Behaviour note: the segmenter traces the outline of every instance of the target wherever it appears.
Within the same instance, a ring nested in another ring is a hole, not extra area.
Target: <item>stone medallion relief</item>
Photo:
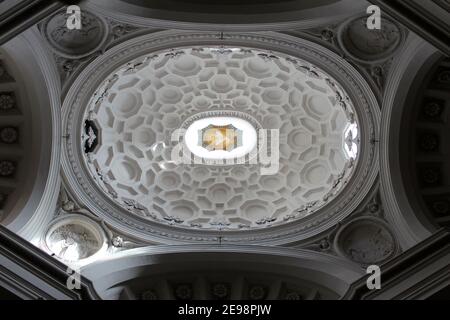
[[[85,260],[92,257],[102,251],[106,249],[105,235],[102,229],[92,220],[81,215],[70,214],[58,219],[52,224],[47,233],[45,239],[45,246],[56,257],[69,263],[73,263]]]
[[[81,29],[77,30],[78,29],[71,30],[67,28],[67,20],[69,16],[65,10],[61,10],[47,20],[43,26],[43,33],[49,43],[56,53],[64,57],[77,59],[87,56],[101,49],[108,36],[108,25],[103,19],[87,11],[83,11],[81,18]]]
[[[397,25],[389,19],[385,18],[382,18],[381,25],[381,29],[377,29],[369,30],[366,26],[367,17],[363,16],[349,21],[341,26],[341,29],[339,35],[339,40],[343,48],[349,55],[358,60],[371,62],[388,58],[399,46],[403,36],[401,31]]]
[[[349,259],[363,265],[379,264],[385,261],[395,255],[397,251],[396,243],[394,235],[384,221],[378,218],[370,217],[362,217],[353,220],[339,230],[336,236],[336,240],[338,252]]]

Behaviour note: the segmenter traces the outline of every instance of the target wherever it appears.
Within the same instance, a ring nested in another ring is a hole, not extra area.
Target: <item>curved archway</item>
[[[51,54],[45,46],[39,33],[35,28],[30,30],[15,38],[2,47],[7,63],[11,66],[15,76],[20,82],[20,91],[23,114],[25,118],[24,128],[28,131],[23,142],[26,147],[24,151],[24,157],[26,161],[23,165],[23,184],[18,185],[18,196],[3,222],[8,228],[34,243],[40,235],[53,214],[58,195],[59,185],[60,143],[61,137],[60,120],[60,88],[59,75],[52,59]]]
[[[82,269],[82,274],[93,281],[95,289],[103,299],[151,299],[183,299],[183,295],[176,292],[183,286],[184,292],[191,291],[186,299],[203,299],[214,298],[214,294],[207,289],[214,289],[213,284],[221,284],[230,290],[229,299],[249,299],[253,297],[251,290],[256,286],[264,289],[258,290],[260,299],[286,299],[287,292],[303,299],[337,299],[345,294],[351,284],[362,276],[364,272],[360,267],[340,258],[312,251],[250,246],[216,246],[193,245],[189,246],[168,246],[140,248],[116,254],[112,259],[92,264]]]
[[[394,67],[386,85],[388,89],[384,95],[380,139],[380,164],[382,196],[387,218],[391,223],[399,238],[401,246],[405,249],[412,247],[432,234],[433,228],[422,221],[419,217],[422,210],[414,198],[408,197],[407,182],[403,181],[402,175],[398,173],[403,171],[403,165],[399,156],[406,144],[404,140],[405,136],[398,134],[403,118],[409,107],[410,94],[414,92],[425,76],[430,67],[439,57],[437,50],[416,36],[411,35],[406,46],[393,63]],[[411,133],[405,132],[406,136]],[[410,171],[407,175],[411,175]]]
[[[449,226],[450,204],[448,181],[449,163],[448,154],[446,146],[449,138],[448,112],[450,97],[448,93],[450,86],[448,78],[450,61],[441,56],[436,55],[429,59],[428,63],[423,67],[423,76],[416,80],[419,89],[411,88],[412,93],[407,104],[411,107],[405,113],[400,134],[405,142],[400,153],[400,160],[403,164],[402,176],[410,196],[418,204],[417,217],[430,231],[442,227]]]
[[[259,0],[248,1],[244,4],[240,1],[223,1],[219,2],[202,0],[183,1],[177,0],[148,2],[139,0],[98,0],[86,2],[86,8],[94,12],[107,12],[108,16],[122,22],[155,28],[214,31],[241,31],[286,30],[296,28],[309,28],[336,21],[347,16],[349,12],[357,13],[365,10],[368,5],[363,2],[356,4],[351,0],[325,0],[317,1],[293,0],[289,1]]]

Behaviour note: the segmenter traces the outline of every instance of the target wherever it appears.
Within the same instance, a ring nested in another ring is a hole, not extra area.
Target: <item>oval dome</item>
[[[231,39],[224,45],[211,34],[187,35],[162,32],[131,40],[101,56],[78,77],[65,102],[66,125],[73,134],[68,141],[63,167],[72,185],[91,211],[133,236],[159,239],[168,237],[176,241],[215,241],[219,237],[234,241],[272,239],[272,229],[277,237],[307,237],[317,224],[332,224],[351,212],[368,191],[370,182],[376,177],[376,151],[370,142],[376,129],[377,105],[373,95],[358,74],[343,61],[340,73],[332,74],[337,56],[330,60],[324,56],[333,54],[321,47],[296,38],[303,46],[259,36]],[[190,151],[196,151],[195,157],[178,158],[185,142]],[[344,190],[360,190],[356,194]],[[130,61],[129,50],[134,52]]]
[[[189,48],[175,48],[139,58],[123,66],[108,77],[93,96],[86,112],[82,145],[89,170],[99,187],[123,207],[136,210],[148,218],[182,227],[229,230],[254,228],[306,217],[334,198],[346,184],[338,181],[350,178],[357,158],[359,141],[357,120],[347,93],[339,85],[320,69],[296,58],[258,49],[229,47],[193,47]],[[173,137],[177,129],[184,129],[181,138],[195,158],[185,154],[179,159],[174,158],[179,136]],[[265,140],[259,129],[278,131],[277,143],[261,145]],[[276,171],[266,175],[260,168],[276,164]],[[245,159],[251,152],[258,152],[256,159]],[[232,173],[239,166],[245,173]]]

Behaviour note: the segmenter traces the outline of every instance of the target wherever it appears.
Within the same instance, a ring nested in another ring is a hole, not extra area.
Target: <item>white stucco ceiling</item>
[[[314,65],[286,55],[257,49],[218,47],[176,48],[150,54],[127,63],[109,75],[96,90],[85,112],[82,145],[86,164],[93,179],[101,190],[123,208],[146,219],[185,228],[221,230],[245,230],[277,225],[304,218],[329,202],[343,189],[356,166],[359,144],[358,125],[352,102],[337,81]],[[279,129],[279,168],[272,174],[261,174],[262,163],[249,161],[242,164],[220,165],[174,163],[172,154],[175,144],[170,137],[176,129],[184,128],[194,120],[214,117],[219,114],[245,119],[257,129]]]

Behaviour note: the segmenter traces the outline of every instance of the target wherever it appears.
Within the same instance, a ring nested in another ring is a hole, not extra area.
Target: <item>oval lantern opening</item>
[[[187,129],[184,137],[184,141],[189,151],[197,157],[207,160],[224,160],[239,159],[255,151],[257,147],[257,130],[246,120],[234,117],[211,117],[198,120],[192,123]]]

